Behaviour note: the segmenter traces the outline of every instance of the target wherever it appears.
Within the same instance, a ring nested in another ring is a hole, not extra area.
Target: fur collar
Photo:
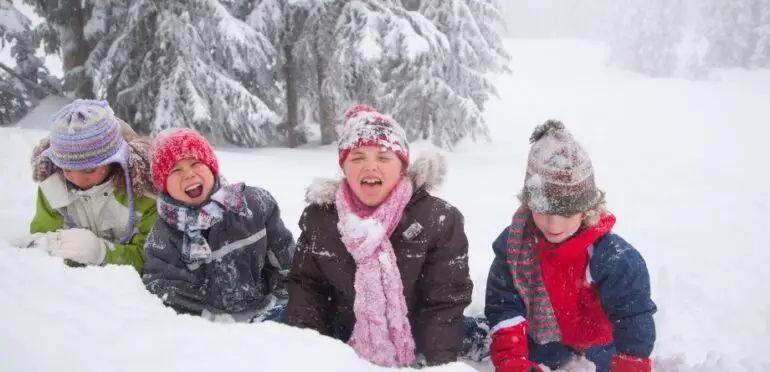
[[[436,189],[442,184],[447,171],[447,162],[445,156],[437,152],[427,152],[420,155],[410,166],[407,171],[408,177],[412,180],[415,190],[422,188],[428,191]],[[335,204],[335,195],[343,179],[316,178],[306,190],[305,196],[305,200],[308,204],[325,205]]]
[[[131,179],[133,192],[136,196],[155,195],[159,194],[152,182],[149,159],[150,139],[137,135],[126,122],[120,121],[121,127],[121,133],[123,137],[128,143],[130,156],[128,161],[129,175]],[[60,170],[51,160],[40,155],[50,146],[49,137],[44,137],[34,149],[31,157],[32,173],[33,180],[37,183],[44,181]],[[115,187],[122,190],[125,189],[123,178],[123,173],[119,172],[120,176],[113,176],[113,180]]]

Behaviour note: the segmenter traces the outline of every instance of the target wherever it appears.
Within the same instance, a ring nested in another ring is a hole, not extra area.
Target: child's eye
[[[178,168],[173,168],[172,170],[171,168],[170,174],[174,174],[179,172],[181,170]]]

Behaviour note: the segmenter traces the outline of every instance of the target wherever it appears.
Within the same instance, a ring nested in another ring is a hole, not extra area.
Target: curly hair
[[[582,227],[590,227],[596,225],[600,219],[602,215],[609,213],[604,195],[604,192],[600,191],[602,195],[598,203],[592,208],[582,213]]]

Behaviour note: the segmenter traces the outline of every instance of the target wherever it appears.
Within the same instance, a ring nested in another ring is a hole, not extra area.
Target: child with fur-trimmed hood
[[[471,301],[472,285],[468,270],[468,242],[465,234],[463,215],[454,207],[429,193],[430,188],[438,186],[445,172],[444,159],[437,155],[410,159],[408,146],[403,129],[390,117],[376,112],[371,106],[361,105],[352,108],[345,114],[345,124],[338,146],[339,164],[344,174],[344,180],[316,180],[308,189],[306,199],[309,204],[303,212],[299,224],[301,231],[290,276],[289,297],[285,320],[287,324],[315,330],[348,343],[360,357],[378,365],[393,367],[413,365],[419,352],[431,366],[455,361],[463,346],[463,310]]]
[[[294,238],[282,221],[279,207],[273,196],[266,190],[241,183],[228,184],[219,173],[219,165],[215,152],[206,139],[195,130],[187,128],[171,128],[160,132],[153,142],[151,152],[151,170],[154,183],[161,191],[158,200],[158,219],[147,240],[145,248],[146,258],[143,280],[148,290],[162,299],[164,303],[181,313],[200,315],[212,320],[246,322],[269,320],[280,321],[287,296],[286,281],[294,250]]]
[[[649,274],[644,260],[638,251],[611,230],[617,218],[605,208],[604,193],[596,188],[593,168],[588,154],[561,122],[549,121],[535,129],[530,139],[533,144],[529,154],[524,187],[520,195],[521,207],[515,212],[512,222],[493,243],[495,258],[490,268],[487,284],[485,313],[492,328],[491,357],[497,372],[540,371],[540,363],[552,369],[560,368],[577,356],[583,356],[594,363],[598,372],[650,372],[650,357],[656,337],[653,316],[657,308],[651,299]]]
[[[152,186],[148,159],[149,140],[138,136],[126,123],[116,117],[106,101],[77,100],[61,108],[54,116],[52,132],[34,149],[32,158],[33,178],[38,184],[36,212],[30,224],[30,235],[16,240],[16,245],[24,247],[37,246],[54,256],[63,258],[70,265],[98,265],[109,264],[130,265],[140,272],[143,267],[143,248],[145,239],[156,219],[155,190]]]

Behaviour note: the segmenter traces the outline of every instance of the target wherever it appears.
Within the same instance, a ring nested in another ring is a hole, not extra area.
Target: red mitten
[[[634,357],[622,354],[615,354],[612,359],[610,369],[611,372],[651,372],[651,362],[649,358],[642,358]]]
[[[490,355],[496,372],[519,372],[542,371],[537,365],[528,360],[528,350],[526,332],[527,322],[525,321],[516,325],[498,330],[493,333],[490,349]]]

